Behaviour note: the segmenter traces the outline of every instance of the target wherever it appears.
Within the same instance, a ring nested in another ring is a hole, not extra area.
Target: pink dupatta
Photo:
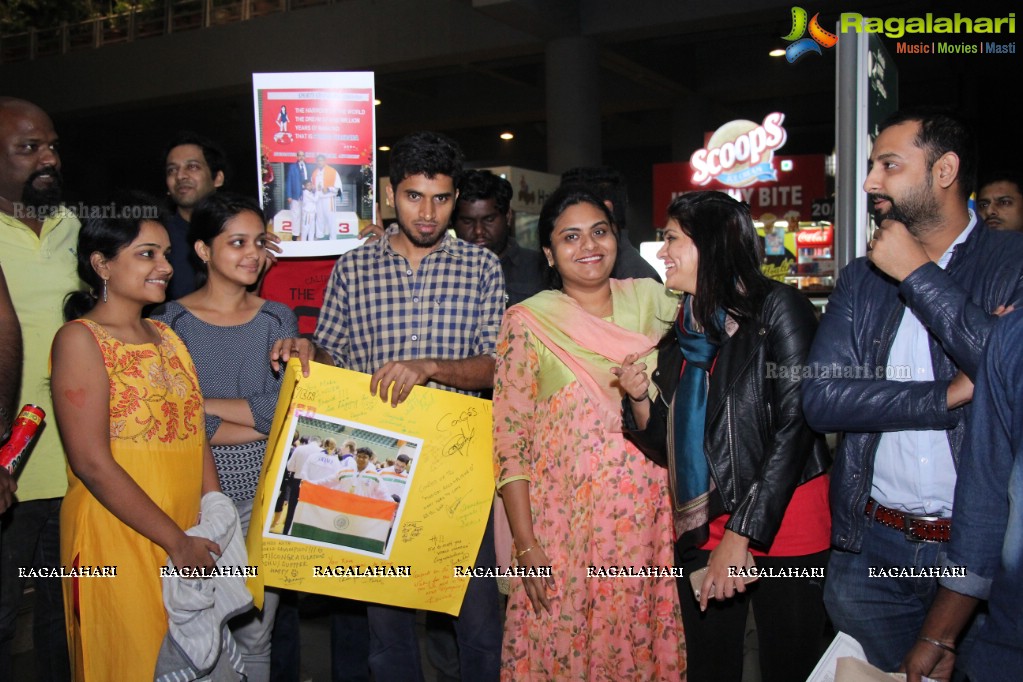
[[[544,291],[509,309],[505,315],[519,320],[560,360],[570,369],[597,410],[602,421],[611,432],[621,432],[621,394],[616,377],[610,373],[610,368],[619,366],[629,353],[638,353],[642,356],[650,356],[672,319],[659,319],[665,305],[657,299],[666,295],[662,286],[651,280],[617,280],[611,279],[613,311],[611,320],[601,319],[586,312],[575,300],[559,291]],[[643,357],[650,369],[654,367],[654,357]]]

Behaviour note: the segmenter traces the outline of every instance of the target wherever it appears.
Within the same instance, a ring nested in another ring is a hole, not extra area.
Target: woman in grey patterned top
[[[270,348],[277,339],[298,336],[297,322],[292,310],[281,304],[261,299],[250,291],[258,281],[266,265],[265,217],[255,200],[218,191],[202,200],[194,209],[188,238],[195,251],[188,255],[196,260],[198,290],[157,310],[153,317],[166,323],[180,336],[194,360],[206,406],[206,426],[223,491],[236,503],[244,531],[248,528],[253,501],[282,378],[271,370],[267,359]],[[250,682],[269,680],[270,637],[279,596],[267,589],[262,615],[256,609],[231,621],[232,631],[241,647]]]

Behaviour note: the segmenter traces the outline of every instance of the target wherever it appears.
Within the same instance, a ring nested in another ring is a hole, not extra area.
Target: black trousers
[[[283,530],[283,534],[290,534],[291,527],[299,498],[300,488],[303,479],[293,478],[287,482],[287,498],[288,505]]]
[[[677,580],[685,633],[688,665],[687,678],[690,682],[742,682],[744,636],[748,610],[751,602],[756,622],[762,682],[789,682],[807,679],[830,640],[823,600],[823,579],[819,577],[763,577],[747,586],[747,591],[726,601],[709,601],[707,611],[701,613],[692,591],[689,574],[707,565],[710,552],[691,548],[680,552],[676,547],[676,563],[684,569],[683,576]],[[827,564],[829,551],[797,557],[756,557],[758,568],[819,568],[822,574]]]

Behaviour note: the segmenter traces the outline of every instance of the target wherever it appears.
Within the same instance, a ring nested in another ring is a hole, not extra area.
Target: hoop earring
[[[108,300],[107,279],[103,279],[102,292],[102,300],[105,304]]]

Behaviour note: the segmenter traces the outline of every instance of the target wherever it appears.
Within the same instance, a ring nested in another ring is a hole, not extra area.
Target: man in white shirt
[[[379,499],[391,499],[382,486],[380,476],[374,466],[370,466],[375,454],[370,447],[359,447],[356,451],[355,463],[347,460],[348,465],[340,470],[337,483],[331,487],[344,492]]]
[[[311,176],[317,201],[316,229],[315,235],[318,240],[326,237],[333,238],[331,220],[331,214],[334,210],[334,202],[336,197],[340,195],[342,188],[340,176],[336,169],[326,163],[326,157],[320,154],[316,158],[316,168]]]
[[[811,379],[804,381],[803,409],[809,424],[819,431],[844,432],[831,475],[832,546],[823,599],[835,627],[860,641],[871,663],[885,670],[895,670],[913,644],[939,585],[934,569],[943,567],[954,518],[956,472],[967,426],[971,422],[973,383],[987,339],[999,314],[1023,301],[1023,238],[988,229],[966,204],[975,184],[976,153],[972,133],[956,116],[937,110],[900,111],[884,123],[872,149],[865,187],[878,223],[865,258],[856,259],[843,270],[816,335],[809,358]]]
[[[409,474],[407,470],[411,462],[411,458],[405,452],[397,455],[394,465],[385,468],[379,472],[381,483],[387,493],[399,501],[405,497],[405,491],[408,481]]]

